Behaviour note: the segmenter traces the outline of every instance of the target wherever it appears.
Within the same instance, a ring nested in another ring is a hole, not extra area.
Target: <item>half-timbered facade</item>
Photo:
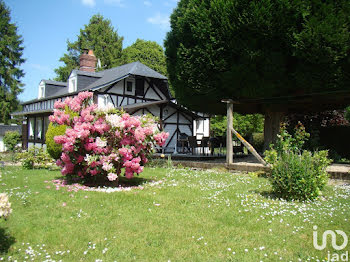
[[[23,103],[23,111],[15,114],[24,116],[24,121],[22,129],[23,144],[23,148],[27,148],[30,146],[37,146],[42,147],[45,143],[45,135],[49,122],[48,117],[53,111],[54,102],[60,100],[77,95],[81,91],[90,91],[94,93],[94,102],[103,106],[112,105],[117,108],[122,108],[132,115],[151,114],[159,118],[161,127],[170,134],[164,148],[166,152],[174,152],[179,135],[184,132],[187,136],[196,135],[209,136],[209,119],[202,114],[193,112],[178,104],[171,96],[168,86],[167,78],[155,71],[139,62],[135,62],[99,72],[94,72],[94,67],[96,62],[96,58],[90,50],[89,53],[82,54],[80,60],[80,69],[72,71],[66,82],[59,82],[46,80],[42,80],[39,85],[38,98],[27,102]]]

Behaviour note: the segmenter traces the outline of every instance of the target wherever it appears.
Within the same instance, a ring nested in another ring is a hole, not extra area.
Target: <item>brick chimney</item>
[[[93,51],[94,50],[89,50],[85,49],[82,52],[81,56],[80,54],[80,70],[83,71],[91,72],[95,72],[96,63],[97,59],[94,54]]]

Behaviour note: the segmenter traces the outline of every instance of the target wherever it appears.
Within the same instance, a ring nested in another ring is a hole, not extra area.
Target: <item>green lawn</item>
[[[64,188],[57,189],[51,181],[61,176],[58,171],[38,170],[25,171],[20,168],[9,167],[1,171],[0,192],[7,192],[10,196],[13,212],[7,221],[0,220],[0,260],[40,261],[193,261],[288,261],[325,260],[330,245],[323,251],[314,250],[312,238],[313,226],[318,225],[319,236],[327,229],[339,229],[345,231],[349,236],[350,188],[328,187],[323,197],[313,203],[286,202],[269,197],[269,180],[251,175],[226,173],[213,170],[209,171],[199,171],[183,169],[146,168],[140,177],[146,182],[143,189],[134,189],[130,191],[109,193],[85,191],[69,192]],[[152,180],[163,182],[151,184]]]

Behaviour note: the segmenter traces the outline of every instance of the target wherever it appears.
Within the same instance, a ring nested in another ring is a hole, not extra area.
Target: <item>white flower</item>
[[[107,146],[107,141],[103,140],[99,137],[97,137],[96,140],[96,144],[97,146],[102,148]]]
[[[112,169],[113,168],[113,164],[112,163],[104,162],[102,168],[103,170],[108,171]]]
[[[107,113],[112,110],[116,108],[111,104],[109,102],[107,105],[99,104],[98,107],[97,111],[98,111],[102,112]]]
[[[115,181],[118,177],[118,175],[113,173],[109,173],[107,177],[109,180],[110,181]]]
[[[123,121],[121,117],[116,114],[109,114],[111,115],[106,115],[106,121],[110,123],[112,127],[115,127],[123,129],[124,127],[125,126]]]

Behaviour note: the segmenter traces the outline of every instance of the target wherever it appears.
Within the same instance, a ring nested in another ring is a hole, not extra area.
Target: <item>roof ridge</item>
[[[132,68],[131,68],[129,72],[132,73],[133,73],[133,72],[136,68],[138,64],[142,64],[138,61],[132,63],[134,63],[134,64]]]
[[[101,71],[98,72],[103,72],[115,70],[118,68],[123,68],[134,63],[135,63],[137,62],[133,62],[125,64],[118,66],[114,67]]]

